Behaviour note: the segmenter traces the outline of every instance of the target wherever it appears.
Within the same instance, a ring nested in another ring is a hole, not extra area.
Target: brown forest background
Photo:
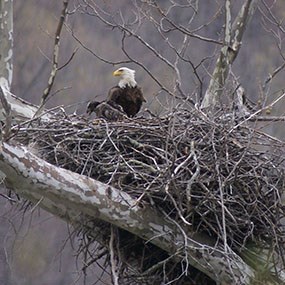
[[[1,197],[0,257],[0,285],[36,285],[58,284],[62,285],[79,284],[109,284],[107,276],[103,276],[101,281],[96,282],[99,278],[100,273],[97,266],[90,268],[86,278],[80,270],[83,266],[80,260],[75,258],[80,241],[78,237],[69,238],[72,231],[64,222],[37,208],[29,208],[23,218],[24,206],[13,206]],[[84,46],[109,61],[126,60],[121,48],[121,34],[118,30],[109,28],[96,18],[73,10],[78,1],[71,2],[68,10],[76,12],[69,14],[67,21],[68,27],[63,30],[59,56],[59,66],[66,63],[75,49],[79,48],[71,62],[58,73],[52,92],[56,93],[48,103],[48,108],[59,105],[68,106],[68,112],[84,113],[87,101],[96,97],[100,100],[104,99],[109,88],[117,83],[117,79],[112,77],[112,71],[118,67],[101,61],[89,52],[75,40],[69,28]],[[50,58],[52,54],[54,35],[62,7],[62,1],[54,0],[14,0],[14,72],[12,92],[30,102],[38,105],[48,79],[51,68]],[[247,30],[240,53],[233,67],[233,71],[246,90],[247,96],[254,101],[259,100],[261,95],[260,88],[269,73],[282,64],[284,60],[280,55],[276,40],[268,23],[265,29],[262,13],[258,9]],[[173,83],[173,72],[147,49],[132,38],[126,38],[126,48],[131,56],[136,60],[143,63],[165,86],[170,87]],[[203,82],[204,92],[210,78],[208,72],[212,72],[218,50],[214,44],[191,39],[187,51],[187,57],[197,65],[204,58],[209,57],[198,71]],[[132,63],[126,66],[136,69],[136,77],[143,90],[148,101],[146,107],[159,114],[164,110],[160,103],[167,104],[167,96],[143,69]],[[157,33],[152,24],[144,21],[137,31],[141,36],[169,60],[173,59],[174,55]],[[133,20],[133,0],[103,0],[97,2],[110,12],[116,14],[120,12],[129,23]],[[194,23],[197,27],[213,18],[223,1],[201,1],[198,14]],[[211,24],[199,31],[199,35],[215,38],[222,38],[223,13],[220,13]],[[189,65],[181,63],[180,67],[184,90],[190,94],[194,91],[197,82]],[[280,72],[274,80],[270,90],[271,98],[266,99],[269,103],[280,94],[284,88],[284,72]],[[266,131],[284,140],[284,123],[266,123]],[[263,1],[273,8],[273,12],[282,20],[285,16],[285,1]],[[172,10],[171,19],[185,24],[189,19],[188,9],[177,8]],[[284,100],[272,109],[272,115],[284,115],[285,104]],[[179,43],[182,39],[180,33],[172,33],[169,40]],[[236,11],[244,1],[233,1],[233,10]],[[170,1],[157,1],[161,6],[166,8]],[[280,44],[282,51],[282,40]]]

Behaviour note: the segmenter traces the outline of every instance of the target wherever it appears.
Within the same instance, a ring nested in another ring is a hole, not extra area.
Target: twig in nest
[[[53,86],[57,71],[58,71],[58,60],[59,50],[60,40],[60,36],[67,12],[67,8],[69,0],[64,0],[63,3],[63,7],[60,18],[55,35],[55,39],[54,46],[52,61],[52,68],[46,89],[45,89],[41,99],[41,102],[37,111],[34,115],[35,118],[41,112],[44,107],[51,90],[52,86]]]
[[[193,174],[190,179],[187,183],[186,192],[186,196],[189,203],[191,200],[191,189],[192,185],[196,180],[200,173],[200,167],[197,156],[195,152],[194,141],[192,141],[191,144],[191,156],[193,156],[193,160],[195,164],[196,168],[195,172]]]
[[[233,129],[231,130],[236,129],[246,122],[249,121],[254,120],[252,119],[258,118],[258,114],[259,114],[263,111],[267,109],[272,107],[282,99],[285,97],[285,93],[284,93],[281,95],[276,99],[272,102],[266,106],[258,110],[252,114],[244,120],[240,122],[232,128]],[[263,118],[264,120],[264,117]]]
[[[0,193],[0,196],[4,197],[4,198],[13,203],[18,202],[14,199],[13,199],[7,195]]]
[[[285,121],[285,116],[260,116],[252,118],[251,117],[250,121],[256,121],[271,122],[278,122]]]

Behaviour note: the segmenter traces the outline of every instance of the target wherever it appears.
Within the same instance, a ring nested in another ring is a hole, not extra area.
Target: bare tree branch
[[[34,116],[36,117],[42,111],[44,107],[51,90],[52,86],[53,86],[57,71],[58,71],[58,58],[59,54],[60,36],[64,22],[66,17],[68,4],[69,0],[64,0],[63,2],[63,6],[60,18],[55,35],[54,47],[52,61],[52,68],[46,89],[45,89],[41,99],[41,102],[37,111]]]
[[[153,5],[165,20],[166,21],[173,26],[173,28],[179,31],[183,34],[206,42],[215,44],[222,45],[222,42],[221,42],[217,40],[205,37],[202,36],[197,34],[193,31],[190,31],[185,27],[184,26],[175,24],[168,16],[167,14],[169,13],[170,9],[167,10],[169,11],[165,13],[159,6],[155,1],[148,1],[150,5]],[[215,16],[213,18],[219,13],[217,12]],[[203,27],[208,25],[206,24],[207,25],[203,25]],[[175,7],[175,3],[173,6]],[[201,29],[201,27],[198,28]]]

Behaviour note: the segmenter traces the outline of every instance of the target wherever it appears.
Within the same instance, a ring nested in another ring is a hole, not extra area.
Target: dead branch
[[[115,285],[119,285],[119,281],[118,270],[116,259],[117,254],[115,254],[115,238],[114,227],[112,226],[111,225],[110,242],[109,240],[110,257],[111,271],[113,283]]]
[[[34,115],[35,117],[42,112],[52,87],[53,86],[57,71],[58,71],[58,58],[59,54],[60,36],[64,22],[66,17],[68,4],[69,0],[64,0],[63,2],[63,6],[59,22],[56,30],[55,37],[53,53],[52,62],[52,68],[48,82],[48,84],[42,95],[41,102],[37,111]]]
[[[255,116],[257,117],[250,118],[250,121],[272,122],[285,121],[285,116]]]

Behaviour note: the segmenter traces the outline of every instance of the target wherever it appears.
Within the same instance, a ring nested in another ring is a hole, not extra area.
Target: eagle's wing
[[[107,101],[112,101],[118,104],[118,99],[119,101],[122,93],[122,89],[118,86],[115,86],[111,88],[108,93],[108,97]]]
[[[137,91],[136,90],[138,100],[142,102],[147,102],[143,95],[143,93],[141,87],[138,86],[136,87]]]
[[[132,100],[133,104],[130,105],[130,112],[133,114],[130,116],[133,116],[137,114],[140,110],[143,103],[144,102],[146,102],[145,97],[144,99],[143,93],[140,87],[136,86],[137,87],[130,88],[128,92],[132,96]]]
[[[122,106],[122,107],[124,111],[128,116],[128,117],[132,117],[136,115],[139,111],[142,105],[142,103],[146,101],[143,95],[141,88],[136,86],[137,87],[130,87],[120,88],[119,86],[115,86],[110,89],[108,95],[108,102],[113,102],[118,105]]]
[[[110,89],[108,94],[108,98],[107,102],[112,105],[119,106],[121,106],[124,112],[130,117],[129,109],[131,105],[135,104],[132,98],[132,95],[127,92],[128,89],[126,88],[120,88],[119,86],[115,86]]]

